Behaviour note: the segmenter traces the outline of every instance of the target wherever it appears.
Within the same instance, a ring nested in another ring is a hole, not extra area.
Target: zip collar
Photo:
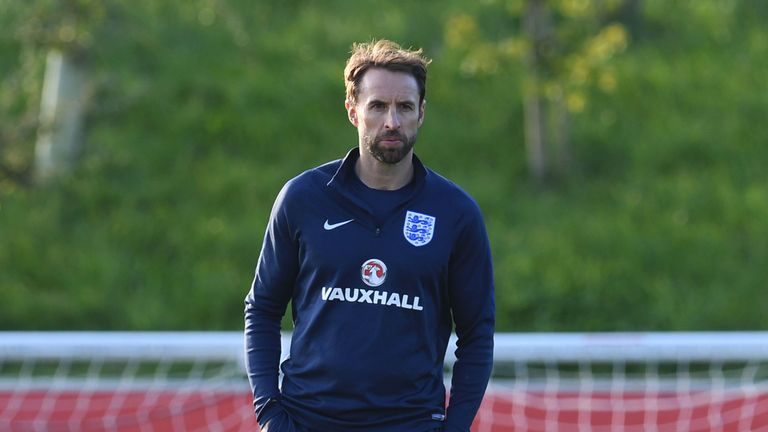
[[[359,150],[356,146],[348,152],[331,178],[326,185],[337,197],[346,209],[357,218],[362,218],[361,222],[379,231],[389,217],[397,213],[395,212],[389,215],[375,215],[367,204],[356,196],[351,190],[351,181],[355,180],[354,166],[359,158]],[[417,156],[413,153],[413,177],[410,182],[413,186],[411,193],[396,206],[398,210],[414,200],[422,191],[426,182],[429,172]]]
[[[326,185],[332,188],[345,188],[349,186],[350,176],[356,176],[354,169],[355,164],[360,157],[359,148],[356,147],[349,150],[336,171]],[[427,169],[414,152],[412,160],[414,170],[411,183],[414,183],[414,191],[420,190],[424,183],[428,174]]]

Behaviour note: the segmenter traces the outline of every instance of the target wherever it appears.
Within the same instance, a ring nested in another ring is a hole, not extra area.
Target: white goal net
[[[498,334],[496,340],[494,375],[473,427],[472,432],[589,432],[768,431],[768,332],[722,332],[718,333],[646,333]],[[243,340],[241,332],[0,332],[0,431],[134,431],[138,432],[257,431],[243,362]],[[289,338],[283,337],[285,353]]]
[[[706,432],[768,431],[768,332],[713,332],[709,333],[665,333],[521,334],[497,335],[496,343],[494,377],[473,428],[475,432],[529,431],[558,432]]]
[[[0,332],[0,431],[20,432],[33,431],[109,431],[166,432],[257,431],[247,379],[244,374],[242,332]]]

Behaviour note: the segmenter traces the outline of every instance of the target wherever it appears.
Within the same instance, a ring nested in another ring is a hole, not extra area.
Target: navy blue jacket
[[[274,203],[251,290],[245,300],[246,363],[258,421],[262,425],[277,415],[286,416],[314,431],[331,432],[418,432],[442,428],[446,431],[467,432],[482,400],[491,371],[495,317],[492,263],[486,230],[477,203],[455,184],[428,169],[414,156],[414,175],[409,193],[387,214],[373,214],[368,205],[350,190],[359,151],[354,149],[344,158],[301,173],[285,185]],[[278,389],[278,367],[280,356],[280,321],[291,300],[294,325],[289,358],[282,363],[283,381]],[[454,322],[458,339],[449,404],[445,411],[444,356]]]

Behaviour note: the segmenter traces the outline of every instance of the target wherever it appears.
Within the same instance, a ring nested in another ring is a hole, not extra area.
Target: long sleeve
[[[280,324],[291,296],[298,266],[298,249],[296,240],[291,231],[288,220],[287,201],[286,197],[288,189],[287,184],[278,196],[273,207],[251,289],[245,299],[245,330],[246,368],[253,395],[253,401],[258,423],[263,425],[281,412],[278,382],[281,349],[280,342]]]
[[[493,360],[493,338],[495,323],[494,287],[492,262],[488,238],[479,208],[474,207],[467,213],[467,221],[460,234],[451,258],[449,288],[451,308],[458,338],[456,353],[457,361],[454,365],[450,398],[446,417],[445,432],[468,432],[483,398],[491,372]]]

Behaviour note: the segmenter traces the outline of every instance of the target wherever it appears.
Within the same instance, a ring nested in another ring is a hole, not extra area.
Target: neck
[[[359,159],[356,161],[354,169],[359,179],[369,188],[381,190],[396,190],[401,188],[408,184],[412,179],[414,170],[412,158],[413,152],[409,152],[401,161],[396,164],[386,164],[376,159],[369,153],[365,150],[361,149]]]

